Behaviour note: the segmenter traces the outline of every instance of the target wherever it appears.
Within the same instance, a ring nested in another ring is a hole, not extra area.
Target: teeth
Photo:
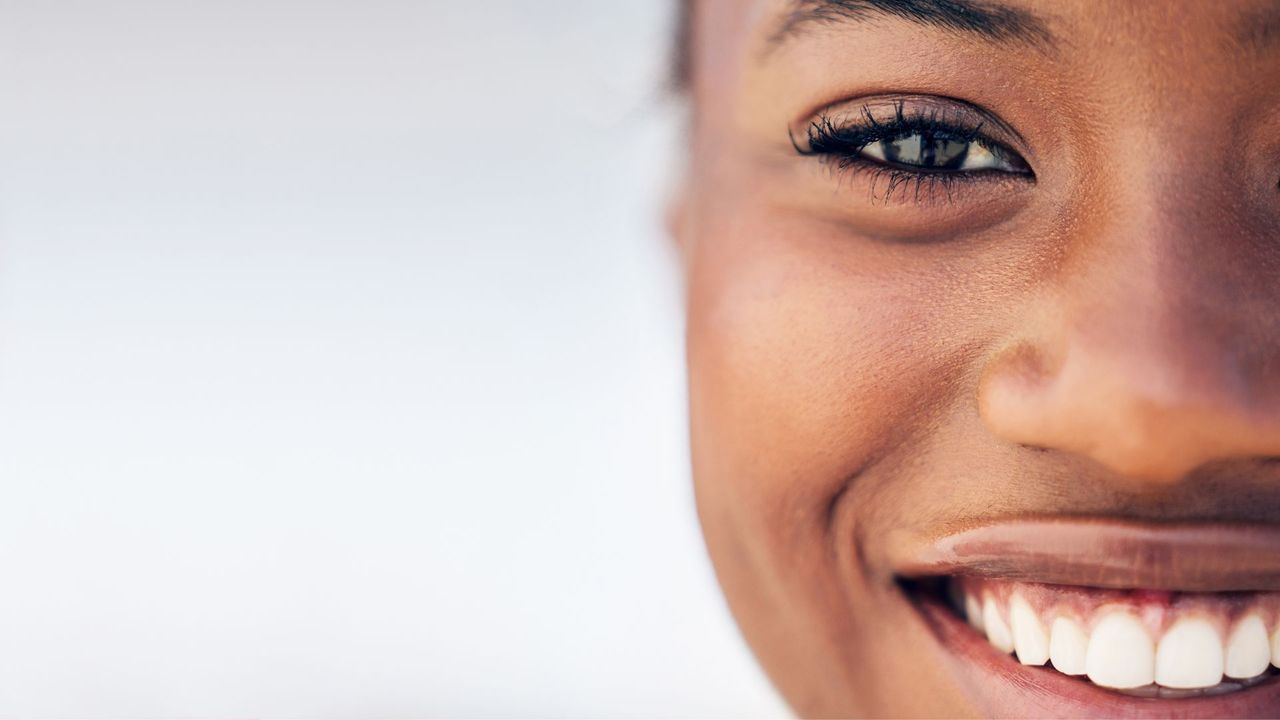
[[[1051,630],[1049,653],[1054,669],[1068,675],[1083,675],[1086,671],[1086,656],[1089,639],[1076,621],[1066,617],[1059,617],[1054,620]]]
[[[985,631],[982,616],[982,607],[973,595],[966,595],[965,600],[965,611],[968,620],[971,625],[981,632]]]
[[[1197,688],[1210,687],[1219,683],[1223,674],[1223,646],[1219,633],[1208,621],[1196,617],[1177,622],[1163,636],[1156,651],[1155,664],[1155,682],[1162,686],[1172,688]]]
[[[1014,654],[1022,666],[1049,666],[1046,670],[1023,670],[1085,677],[1095,685],[1138,696],[1170,699],[1235,692],[1265,681],[1280,680],[1280,673],[1270,667],[1280,668],[1280,591],[1220,594],[1156,590],[1066,587],[1046,584],[964,578],[951,590],[950,603],[999,653]]]
[[[987,638],[991,644],[1004,653],[1012,652],[1014,648],[1010,630],[999,615],[996,605],[991,596],[984,597],[982,616]]]
[[[1271,655],[1265,626],[1259,615],[1249,615],[1238,623],[1229,638],[1225,653],[1225,674],[1229,677],[1239,679],[1252,678],[1266,671]]]
[[[1153,642],[1145,629],[1135,617],[1123,612],[1112,612],[1102,618],[1095,627],[1090,638],[1086,653],[1086,674],[1091,681],[1100,686],[1119,689],[1135,688],[1150,684],[1154,681],[1155,654]]]
[[[1049,643],[1045,632],[1035,612],[1027,601],[1020,595],[1014,594],[1010,601],[1010,621],[1015,652],[1020,662],[1026,665],[1044,665],[1049,659]]]

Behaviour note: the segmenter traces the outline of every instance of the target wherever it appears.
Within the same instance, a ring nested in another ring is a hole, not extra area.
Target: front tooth
[[[979,603],[976,598],[971,595],[965,595],[965,611],[967,619],[971,625],[979,631],[984,631],[984,627],[982,615],[982,607]]]
[[[989,642],[1003,653],[1010,653],[1013,649],[1013,643],[1010,630],[1000,616],[992,597],[988,596],[984,598],[982,617],[985,629]]]
[[[1035,612],[1021,595],[1015,594],[1010,598],[1010,623],[1015,651],[1020,663],[1028,665],[1042,665],[1049,660],[1048,638]]]
[[[1061,673],[1069,675],[1081,675],[1086,673],[1086,656],[1089,640],[1077,622],[1067,617],[1057,617],[1051,628],[1049,654],[1054,668]]]
[[[1228,641],[1225,660],[1225,674],[1230,678],[1245,679],[1257,676],[1266,670],[1271,657],[1266,628],[1261,618],[1256,615],[1249,615],[1237,624]]]
[[[1136,618],[1124,612],[1113,612],[1104,617],[1093,629],[1086,652],[1086,674],[1091,681],[1100,686],[1121,689],[1141,687],[1153,683],[1155,659],[1154,644],[1144,628]]]
[[[1162,637],[1156,650],[1155,667],[1155,682],[1162,686],[1172,688],[1195,688],[1210,687],[1221,682],[1224,666],[1222,641],[1216,628],[1204,619],[1190,618],[1175,623]]]

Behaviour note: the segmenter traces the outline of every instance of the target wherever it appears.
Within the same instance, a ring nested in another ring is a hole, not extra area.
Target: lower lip
[[[911,597],[932,631],[950,655],[952,668],[986,716],[1108,718],[1121,717],[1144,718],[1226,718],[1275,716],[1280,709],[1280,682],[1271,681],[1240,691],[1222,695],[1171,700],[1167,699],[1131,697],[1106,690],[1079,679],[1074,679],[1047,668],[1022,665],[1009,656],[1000,653],[935,597],[922,595]]]

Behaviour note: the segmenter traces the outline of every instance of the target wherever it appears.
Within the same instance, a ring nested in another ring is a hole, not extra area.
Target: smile
[[[953,660],[957,674],[992,715],[1064,714],[1069,715],[1231,716],[1267,714],[1280,697],[1280,595],[1273,565],[1280,561],[1280,533],[1272,529],[1231,526],[1156,527],[1102,522],[1038,521],[998,524],[965,531],[927,545],[905,562],[904,586]]]
[[[1023,666],[1048,666],[1065,675],[1085,677],[1095,685],[1147,697],[1183,697],[1240,690],[1265,679],[1273,662],[1272,647],[1280,652],[1280,636],[1275,631],[1280,595],[1272,593],[1181,593],[1118,590],[997,581],[958,576],[947,583],[953,609],[1002,653],[1012,653]]]

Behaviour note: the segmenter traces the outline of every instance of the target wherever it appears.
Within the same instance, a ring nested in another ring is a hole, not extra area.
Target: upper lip
[[[893,563],[899,577],[969,574],[1023,581],[1082,586],[1199,592],[1280,590],[1280,526],[1207,523],[1156,524],[1102,519],[1052,519],[1005,520],[976,526],[925,541],[911,540],[891,544],[899,549]]]

